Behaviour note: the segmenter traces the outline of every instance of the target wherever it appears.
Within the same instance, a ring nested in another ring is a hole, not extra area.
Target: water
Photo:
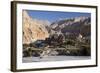
[[[50,61],[61,61],[74,60],[87,60],[92,58],[89,56],[49,56],[47,57],[42,58],[36,57],[25,57],[22,59],[23,63],[35,62],[39,62]]]

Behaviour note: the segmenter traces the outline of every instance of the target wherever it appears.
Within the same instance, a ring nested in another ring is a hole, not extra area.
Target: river
[[[25,63],[34,62],[38,62],[51,61],[61,61],[74,60],[86,60],[91,59],[91,56],[49,56],[47,57],[42,57],[44,58],[36,57],[23,57],[22,62]]]

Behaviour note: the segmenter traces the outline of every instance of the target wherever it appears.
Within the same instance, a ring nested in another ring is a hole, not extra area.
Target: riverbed
[[[23,57],[22,60],[23,63],[35,62],[39,62],[52,61],[61,61],[74,60],[86,60],[91,59],[91,56],[49,56],[47,57],[42,57],[44,58],[36,57]]]

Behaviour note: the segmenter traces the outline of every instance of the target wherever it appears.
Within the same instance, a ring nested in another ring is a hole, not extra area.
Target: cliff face
[[[23,11],[23,43],[28,43],[33,42],[37,40],[45,40],[45,38],[49,37],[49,34],[46,28],[47,21],[46,23],[46,21],[36,20],[38,19],[33,19],[28,15],[27,11]]]

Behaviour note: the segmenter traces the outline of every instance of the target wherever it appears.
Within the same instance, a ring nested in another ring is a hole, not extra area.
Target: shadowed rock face
[[[72,18],[60,20],[55,22],[50,25],[51,28],[55,31],[60,31],[65,34],[70,33],[74,34],[75,33],[79,34],[80,33],[84,36],[90,36],[91,34],[91,18],[89,17],[74,17],[76,18]]]
[[[33,19],[28,15],[27,11],[23,11],[23,44],[33,42],[37,40],[44,40],[49,37],[49,34],[46,28],[47,21],[46,23],[46,21],[36,20],[38,19]]]

